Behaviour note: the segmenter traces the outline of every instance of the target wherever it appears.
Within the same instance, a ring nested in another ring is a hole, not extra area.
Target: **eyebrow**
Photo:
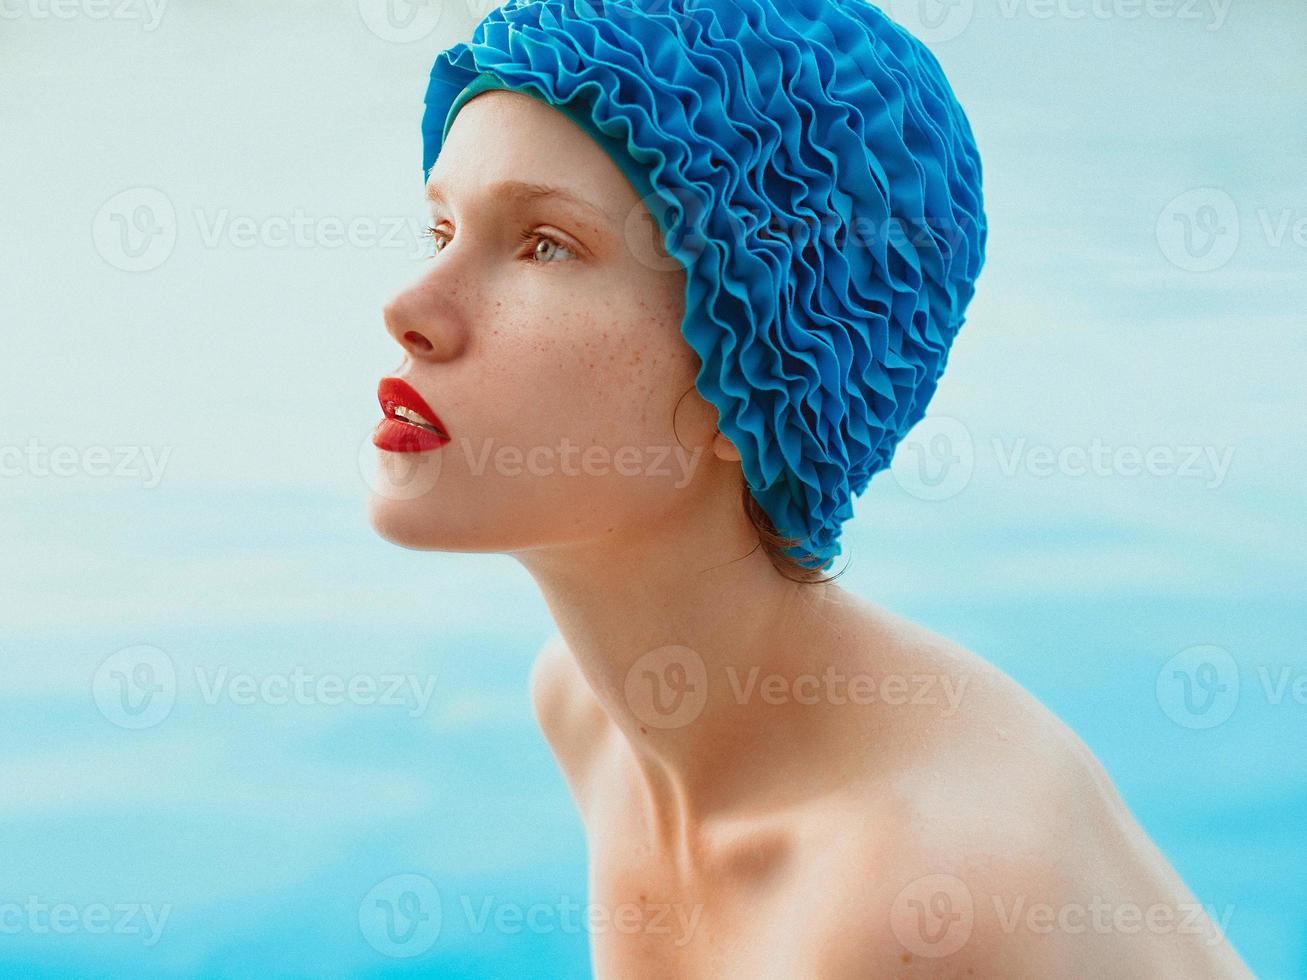
[[[486,192],[491,198],[506,197],[525,202],[549,198],[560,200],[582,207],[607,220],[608,216],[604,210],[597,205],[562,188],[536,183],[518,180],[503,180],[487,185]],[[429,182],[426,186],[425,196],[427,200],[449,203],[434,182]]]

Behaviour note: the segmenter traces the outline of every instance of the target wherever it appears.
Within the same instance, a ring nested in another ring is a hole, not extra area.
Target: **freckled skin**
[[[612,160],[566,117],[520,93],[492,91],[477,96],[460,111],[430,177],[448,200],[430,213],[446,242],[385,307],[386,326],[410,356],[404,376],[424,395],[455,441],[441,450],[438,475],[430,492],[413,498],[375,494],[369,512],[377,531],[407,548],[507,552],[578,540],[638,522],[696,519],[706,495],[743,480],[732,446],[716,433],[716,409],[693,392],[676,404],[693,382],[700,362],[679,331],[684,309],[685,272],[651,268],[626,247],[623,236],[627,213],[645,206]],[[599,207],[601,216],[570,205],[543,201],[521,206],[485,188],[507,178],[563,187]],[[692,480],[680,487],[685,467],[637,476],[618,472],[619,451],[630,446],[641,452],[631,469],[658,470],[648,447],[701,449]],[[536,229],[556,236],[568,250],[544,261],[531,259],[536,244],[521,245],[521,233]],[[496,464],[502,447],[538,452],[539,466]],[[564,473],[563,438],[580,447],[572,452],[573,474]],[[603,463],[582,468],[582,451],[596,446]]]

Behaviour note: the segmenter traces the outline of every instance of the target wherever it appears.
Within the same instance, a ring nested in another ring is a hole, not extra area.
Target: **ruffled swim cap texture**
[[[986,234],[979,156],[969,124],[936,59],[922,43],[865,0],[510,0],[477,23],[470,40],[440,52],[432,68],[423,117],[424,179],[435,161],[459,106],[483,87],[505,88],[534,95],[566,113],[603,146],[631,180],[662,232],[665,249],[686,268],[684,337],[701,359],[695,387],[719,411],[719,428],[738,448],[749,489],[780,532],[802,540],[786,552],[806,567],[827,568],[841,551],[840,530],[872,476],[889,465],[898,442],[925,414],[983,265]]]

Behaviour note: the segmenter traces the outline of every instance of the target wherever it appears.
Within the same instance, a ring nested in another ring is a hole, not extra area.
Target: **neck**
[[[819,790],[815,747],[830,728],[832,714],[766,694],[764,679],[822,673],[831,662],[837,640],[849,647],[850,597],[835,585],[794,583],[778,572],[761,548],[747,517],[727,511],[717,520],[695,522],[695,535],[652,534],[643,539],[514,553],[539,585],[563,638],[594,693],[628,744],[654,826],[664,839],[682,839],[710,817],[755,815]]]

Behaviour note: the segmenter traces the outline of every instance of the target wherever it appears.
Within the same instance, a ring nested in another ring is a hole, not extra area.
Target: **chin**
[[[373,491],[368,500],[367,509],[369,523],[378,535],[391,543],[414,550],[444,551],[490,551],[481,540],[470,540],[466,531],[450,525],[448,509],[438,509],[434,493],[415,499],[395,499]],[[472,533],[471,538],[483,537]]]
[[[440,518],[450,516],[447,510],[435,511],[432,496],[411,500],[396,500],[374,492],[369,498],[367,506],[369,523],[379,536],[396,545],[412,550],[475,553],[497,553],[511,550],[511,542],[500,540],[488,540],[484,528],[476,526],[476,522],[462,522],[471,526],[462,527]]]
[[[433,454],[395,454],[383,452],[374,457],[373,467],[368,467],[363,459],[362,471],[370,493],[367,505],[369,523],[380,536],[403,547],[426,549],[437,548],[441,545],[432,539],[438,536],[438,497],[444,488],[440,486],[440,459]]]
[[[367,508],[369,523],[378,535],[389,542],[408,548],[426,549],[433,547],[425,542],[432,536],[428,521],[423,520],[422,508],[409,501],[396,501],[374,493],[369,498]]]

